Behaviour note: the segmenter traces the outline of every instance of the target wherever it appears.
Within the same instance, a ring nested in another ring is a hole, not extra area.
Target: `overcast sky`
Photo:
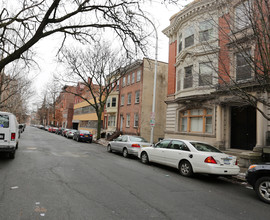
[[[52,74],[61,71],[61,67],[56,63],[56,57],[57,49],[59,49],[60,40],[57,40],[57,36],[53,35],[43,40],[36,45],[34,49],[38,51],[37,55],[36,60],[40,68],[35,69],[31,74],[33,78],[34,84],[34,90],[36,91],[36,95],[35,100],[40,100],[42,96],[42,91],[44,90],[46,83],[52,80]],[[148,3],[143,9],[150,14],[150,19],[152,18],[155,24],[158,31],[158,36],[159,40],[158,45],[158,60],[161,61],[168,62],[168,39],[162,32],[165,28],[169,26],[169,20],[171,16],[178,12],[183,6],[192,1],[192,0],[178,0],[178,6],[174,5],[165,5],[157,3],[153,0],[152,3]],[[155,55],[153,50],[153,56],[149,55],[153,60]],[[155,42],[152,43],[155,45]],[[34,106],[31,108],[35,108]],[[152,40],[155,41],[155,39]]]

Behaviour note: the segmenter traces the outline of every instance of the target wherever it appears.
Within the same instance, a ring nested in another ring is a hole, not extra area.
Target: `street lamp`
[[[140,16],[147,20],[154,28],[156,37],[155,57],[155,61],[154,78],[153,94],[152,107],[151,117],[150,124],[151,128],[150,143],[153,143],[154,130],[155,122],[155,112],[156,94],[156,87],[157,71],[157,67],[158,49],[158,33],[156,28],[153,22],[148,18],[141,14],[139,14],[129,11],[130,14],[132,14]]]

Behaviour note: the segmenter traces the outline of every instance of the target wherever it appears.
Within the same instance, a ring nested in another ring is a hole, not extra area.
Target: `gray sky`
[[[57,36],[53,35],[45,39],[38,43],[35,47],[37,54],[36,60],[39,66],[39,70],[38,68],[33,71],[32,75],[35,75],[34,82],[34,89],[37,95],[34,99],[40,100],[43,91],[46,85],[52,78],[53,73],[57,73],[62,70],[60,65],[56,61],[56,57],[57,49],[59,48],[60,40],[57,40]],[[153,0],[152,3],[148,3],[143,9],[150,15],[149,18],[153,20],[157,28],[159,41],[158,42],[158,60],[161,61],[168,62],[168,39],[162,32],[169,24],[169,20],[171,16],[178,12],[182,6],[192,1],[192,0],[178,0],[178,6],[174,5],[165,5],[157,3]],[[153,50],[153,55],[149,55],[153,60],[155,55]],[[155,40],[153,37],[153,45],[155,45]]]

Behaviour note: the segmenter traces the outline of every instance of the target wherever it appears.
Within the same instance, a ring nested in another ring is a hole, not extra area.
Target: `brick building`
[[[169,39],[168,87],[166,100],[167,110],[165,137],[170,138],[179,138],[206,141],[224,150],[239,149],[243,151],[248,150],[254,150],[254,147],[266,146],[267,136],[270,130],[270,124],[258,110],[269,116],[270,109],[260,101],[252,105],[245,101],[232,90],[236,85],[245,92],[255,97],[262,97],[268,104],[270,99],[269,92],[262,93],[259,89],[254,72],[247,60],[256,56],[256,43],[253,39],[251,27],[244,9],[250,8],[248,1],[227,1],[231,4],[220,4],[225,1],[205,0],[197,0],[187,5],[183,10],[171,17],[169,26],[163,32]]]
[[[129,66],[128,70],[121,78],[119,82],[119,91],[111,95],[108,100],[108,103],[115,108],[114,113],[115,116],[112,121],[106,120],[111,124],[116,125],[116,130],[123,132],[125,134],[140,135],[150,142],[150,135],[151,129],[150,124],[150,120],[152,108],[154,77],[154,60],[146,59],[138,60]],[[167,63],[162,62],[158,62],[156,100],[156,123],[154,129],[154,141],[164,137],[165,114],[166,104],[163,102],[166,96],[167,84]],[[107,112],[111,110],[111,108],[107,108]]]

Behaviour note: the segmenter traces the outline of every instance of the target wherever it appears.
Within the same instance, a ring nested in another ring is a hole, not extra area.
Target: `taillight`
[[[211,156],[210,156],[206,158],[204,162],[207,163],[217,164],[217,163],[213,157]]]
[[[236,158],[235,165],[238,165],[238,160]]]
[[[84,136],[84,134],[80,134],[80,136]]]
[[[16,133],[11,133],[11,141],[14,141],[16,137]]]
[[[90,134],[90,137],[92,137],[92,134]]]
[[[140,148],[140,145],[138,144],[132,144],[131,147]]]

